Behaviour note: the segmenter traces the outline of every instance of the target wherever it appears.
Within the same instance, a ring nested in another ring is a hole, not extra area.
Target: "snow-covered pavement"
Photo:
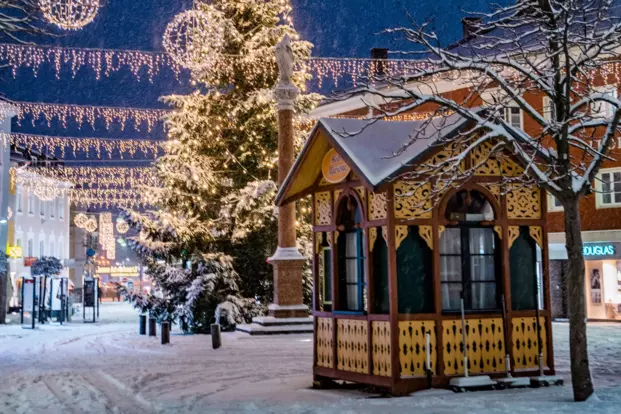
[[[201,335],[187,336],[173,334],[170,345],[161,346],[158,339],[138,335],[137,315],[126,303],[103,303],[101,311],[101,322],[97,324],[72,323],[64,326],[43,326],[34,331],[22,329],[19,325],[0,326],[0,413],[161,413],[264,412],[295,413],[321,412],[348,413],[389,413],[393,412],[446,413],[483,411],[487,413],[530,412],[618,413],[621,402],[621,325],[591,324],[589,330],[592,367],[599,399],[580,404],[572,403],[570,386],[535,390],[531,389],[459,394],[441,390],[424,391],[405,398],[382,398],[359,391],[345,390],[311,390],[312,343],[310,334],[260,338],[234,333],[224,335],[222,349],[212,351],[210,337]],[[556,324],[554,330],[556,363],[560,373],[568,379],[567,324]]]

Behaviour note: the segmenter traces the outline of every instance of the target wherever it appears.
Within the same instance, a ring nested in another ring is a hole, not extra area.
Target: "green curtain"
[[[388,270],[388,250],[387,245],[382,235],[382,230],[380,226],[377,230],[378,235],[373,248],[373,273],[374,313],[385,314],[389,314],[389,293]]]
[[[418,226],[411,226],[408,231],[408,235],[398,248],[397,253],[398,304],[399,313],[409,314],[420,313],[434,313],[432,251],[424,240],[419,236]]]
[[[537,264],[536,259],[536,246],[534,240],[530,237],[528,227],[521,226],[519,235],[510,248],[510,267],[511,295],[512,309],[515,311],[536,309],[536,268]]]

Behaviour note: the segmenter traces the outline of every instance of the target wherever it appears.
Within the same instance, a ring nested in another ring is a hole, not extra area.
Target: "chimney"
[[[385,75],[385,63],[384,61],[388,59],[388,48],[371,48],[371,60],[380,60],[377,62],[375,62],[376,66],[375,73],[376,76],[381,76]]]
[[[473,36],[478,32],[481,19],[477,17],[466,17],[462,19],[462,23],[463,37],[464,39],[469,38]]]

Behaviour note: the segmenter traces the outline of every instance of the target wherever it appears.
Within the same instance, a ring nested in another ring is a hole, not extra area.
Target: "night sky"
[[[382,29],[410,24],[406,11],[410,13],[413,19],[420,22],[432,18],[437,31],[448,44],[461,36],[461,20],[466,11],[487,10],[487,1],[474,0],[293,0],[295,26],[303,37],[315,45],[314,56],[345,56],[368,57],[371,47],[403,48],[404,44],[397,44],[388,36],[377,35]],[[59,81],[48,67],[44,66],[36,79],[28,68],[20,69],[15,79],[8,70],[0,70],[0,95],[16,101],[138,107],[163,107],[157,98],[172,93],[188,93],[191,89],[187,81],[177,82],[170,72],[156,78],[152,84],[145,80],[139,82],[125,70],[97,80],[91,70],[82,69],[74,80],[68,72],[63,72]],[[62,37],[37,39],[37,43],[84,47],[152,50],[162,51],[161,38],[167,24],[178,12],[191,7],[191,0],[104,0],[104,6],[93,23],[78,32],[58,32]],[[121,130],[115,126],[109,131],[100,126],[94,130],[89,126],[79,129],[74,125],[66,129],[53,124],[50,129],[41,121],[33,128],[28,122],[20,126],[14,125],[14,130],[50,135],[113,137],[141,137],[164,138],[164,132],[160,129],[149,135],[145,131]]]

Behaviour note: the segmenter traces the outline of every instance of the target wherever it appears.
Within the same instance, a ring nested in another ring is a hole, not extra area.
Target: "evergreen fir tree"
[[[300,40],[288,18],[290,11],[289,0],[214,0],[209,4],[199,3],[197,7],[214,15],[221,15],[226,34],[222,54],[213,65],[200,72],[193,72],[192,79],[198,90],[189,95],[173,95],[163,99],[175,109],[165,120],[169,139],[167,153],[155,163],[163,188],[148,190],[156,209],[146,214],[129,213],[127,218],[141,233],[131,244],[140,253],[161,290],[161,298],[133,297],[142,308],[167,319],[179,317],[194,330],[208,326],[215,316],[225,313],[230,321],[242,322],[257,313],[253,298],[266,305],[272,298],[272,269],[265,261],[276,249],[277,223],[273,201],[276,193],[277,161],[277,114],[272,92],[279,76],[273,48],[286,33],[294,40],[293,46],[298,62],[310,57],[311,44]],[[299,231],[303,254],[310,251],[308,207],[300,205]],[[302,93],[296,102],[296,113],[308,112],[317,101],[316,95]],[[307,74],[296,72],[296,83],[303,92]],[[305,297],[310,301],[310,269],[306,270]],[[216,274],[217,281],[212,285],[205,280]],[[297,144],[302,145],[304,136],[300,133]]]

